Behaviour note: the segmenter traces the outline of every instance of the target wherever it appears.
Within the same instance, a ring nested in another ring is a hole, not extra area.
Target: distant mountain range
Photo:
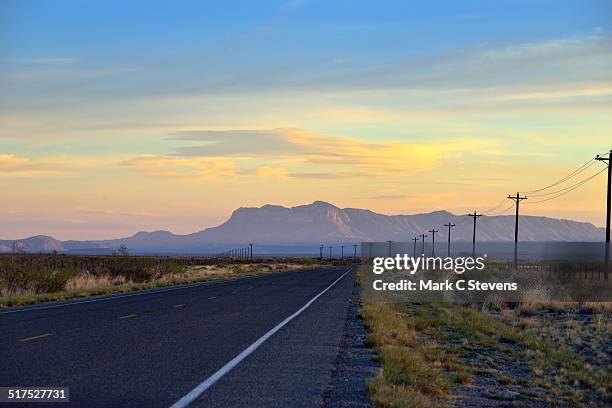
[[[311,204],[288,208],[277,205],[267,205],[257,208],[240,208],[234,211],[229,219],[221,225],[186,235],[177,235],[166,231],[140,232],[128,238],[93,241],[60,241],[48,236],[41,235],[19,240],[0,240],[0,252],[10,252],[14,249],[27,252],[108,252],[124,244],[130,251],[145,253],[211,253],[231,246],[242,245],[252,242],[258,245],[298,245],[328,243],[352,243],[364,241],[407,241],[434,228],[440,231],[435,237],[446,241],[446,229],[443,224],[450,222],[458,225],[452,231],[453,241],[471,241],[473,224],[470,217],[443,211],[411,215],[383,215],[368,210],[348,208],[342,209],[323,201],[316,201]],[[520,216],[520,241],[531,241],[595,242],[604,240],[604,230],[589,223],[535,216]],[[514,216],[481,216],[477,222],[477,240],[491,242],[514,240]]]

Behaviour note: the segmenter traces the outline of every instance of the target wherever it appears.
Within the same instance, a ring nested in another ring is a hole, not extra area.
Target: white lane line
[[[350,272],[351,268],[349,269],[325,289],[314,297],[297,311],[288,317],[257,340],[235,357],[227,363],[220,369],[207,379],[201,383],[175,403],[169,408],[183,408],[187,406],[234,368],[243,360],[251,354],[258,348],[268,339],[288,323],[303,312],[315,302],[320,297],[330,289]]]
[[[54,334],[52,333],[45,333],[40,335],[39,335],[21,339],[18,341],[22,342],[26,342],[42,338],[46,337],[51,336]]]
[[[111,295],[93,299],[78,301],[68,301],[65,303],[31,307],[24,307],[23,309],[7,310],[2,310],[0,307],[0,315],[5,314],[25,312],[39,310],[55,308],[103,301],[119,299],[136,296],[160,293],[177,290],[186,289],[202,286],[210,286],[235,282],[243,280],[251,280],[265,277],[270,275],[263,275],[259,276],[256,276],[232,279],[228,280],[222,280],[211,282],[210,281],[180,286],[150,290],[146,290],[120,295]]]
[[[217,298],[217,296],[212,296],[210,297],[206,298],[209,300],[211,300]]]

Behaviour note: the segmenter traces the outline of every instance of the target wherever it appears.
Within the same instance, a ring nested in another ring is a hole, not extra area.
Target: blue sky
[[[388,213],[407,213],[443,207],[458,212],[494,203],[507,192],[535,187],[609,148],[612,99],[612,1],[298,1],[0,1],[0,174],[11,195],[0,206],[0,220],[10,220],[14,234],[28,234],[47,224],[57,236],[80,238],[94,229],[110,238],[135,229],[163,228],[186,233],[203,213],[202,227],[222,221],[234,207],[272,203],[292,205],[323,198],[342,206],[365,207]],[[579,198],[533,207],[532,213],[577,218],[601,224],[599,188],[586,189],[590,205],[581,204]],[[157,199],[159,190],[173,191],[162,200]],[[130,214],[130,224],[112,214]],[[454,185],[451,191],[440,192],[439,185]],[[34,205],[43,197],[47,209]],[[120,178],[124,187],[110,186]],[[187,221],[176,214],[188,214]]]
[[[439,1],[421,2],[399,1],[193,1],[112,1],[96,2],[55,0],[51,1],[3,0],[3,51],[17,58],[36,58],[44,54],[100,59],[121,55],[135,61],[182,52],[198,52],[243,42],[254,48],[249,51],[271,55],[303,58],[336,57],[338,53],[360,57],[397,58],[397,53],[406,56],[493,43],[504,44],[581,35],[592,32],[593,27],[610,25],[612,6],[609,1],[545,1],[537,0],[515,1]],[[298,45],[301,51],[291,50]]]

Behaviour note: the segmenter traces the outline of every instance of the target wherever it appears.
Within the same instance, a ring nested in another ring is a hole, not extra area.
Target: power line
[[[597,176],[598,175],[607,170],[607,167],[601,170],[593,175],[586,179],[585,179],[571,189],[564,192],[555,196],[545,199],[537,201],[533,201],[528,204],[533,204],[540,203],[552,200],[567,194],[576,189],[580,187]]]
[[[503,198],[498,204],[490,209],[486,210],[483,210],[482,213],[488,213],[493,211],[497,209],[503,205],[505,202],[506,204],[506,198]]]
[[[458,220],[456,226],[461,226],[466,224],[471,221],[468,215],[464,216],[463,217],[462,219],[461,217],[459,222]]]
[[[542,197],[556,194],[567,190],[581,183],[587,179],[584,179],[579,181],[574,184],[559,190],[553,191],[551,192],[538,194],[530,195],[530,197]]]
[[[498,212],[491,214],[488,215],[490,216],[495,216],[504,215],[515,206],[512,202],[511,204]],[[507,200],[507,199],[508,198],[504,199]]]
[[[521,192],[525,194],[530,194],[539,192],[555,186],[564,182],[575,176],[585,170],[591,166],[595,163],[595,159],[591,158],[585,163],[566,176],[559,180],[551,184],[541,188],[533,190],[526,191]]]

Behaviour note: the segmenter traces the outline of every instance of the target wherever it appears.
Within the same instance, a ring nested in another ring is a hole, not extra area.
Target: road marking
[[[46,333],[39,335],[21,339],[18,341],[22,342],[26,342],[30,341],[35,340],[53,335],[53,333]]]
[[[213,297],[209,297],[208,300],[211,300],[217,298],[217,296],[211,296]]]
[[[173,306],[176,308],[180,308],[185,306],[187,304],[178,304]]]
[[[294,313],[285,319],[253,343],[247,348],[227,363],[220,369],[207,379],[201,383],[175,403],[169,408],[182,408],[186,407],[200,396],[205,391],[213,385],[251,354],[273,335],[292,320],[303,312],[312,305],[315,301],[329,290],[348,274],[352,270],[350,268],[326,288],[314,297],[298,310]]]
[[[138,316],[135,314],[129,314],[131,315],[127,315],[118,317],[118,319],[122,320],[132,318]]]
[[[239,291],[236,290],[234,291],[232,291],[231,294],[235,294]]]

